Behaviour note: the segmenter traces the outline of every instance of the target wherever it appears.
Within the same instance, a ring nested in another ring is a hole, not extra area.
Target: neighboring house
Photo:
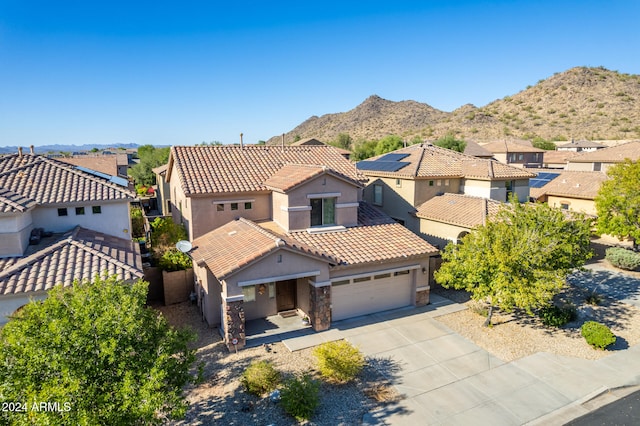
[[[127,189],[92,174],[84,172],[60,161],[36,154],[25,154],[21,153],[0,157],[0,256],[19,256],[23,254],[30,240],[31,231],[35,228],[41,228],[49,232],[65,232],[77,225],[88,229],[126,239],[130,239],[130,229],[129,204],[134,195]]]
[[[626,159],[634,161],[640,160],[640,141],[633,141],[627,143],[590,152],[587,152],[573,156],[568,161],[566,170],[583,171],[599,171],[606,172],[609,167],[622,162]]]
[[[523,141],[503,140],[493,142],[483,145],[483,148],[493,153],[496,160],[502,163],[522,168],[541,168],[544,161],[545,150],[533,147],[529,141]]]
[[[486,149],[477,143],[472,141],[466,141],[466,145],[463,153],[472,156],[480,158],[488,159],[492,159],[494,155],[492,152]]]
[[[303,139],[298,141],[291,144],[291,146],[326,146],[328,145],[314,138]],[[334,147],[335,149],[347,159],[350,159],[351,151],[342,148]]]
[[[529,178],[536,177],[532,172],[490,160],[478,158],[435,146],[429,143],[413,145],[357,163],[358,170],[370,179],[364,191],[364,199],[373,205],[378,206],[393,218],[415,233],[428,240],[427,236],[421,233],[421,219],[415,215],[421,205],[440,194],[450,193],[460,194],[506,202],[513,193],[522,203],[529,200]]]
[[[559,169],[557,170],[565,169],[567,165],[568,159],[576,155],[576,152],[566,150],[562,151],[553,151],[549,150],[544,153],[543,168],[550,169]]]
[[[607,179],[607,175],[601,172],[583,171],[563,171],[559,173],[542,173],[541,177],[548,175],[549,178],[545,184],[537,188],[531,188],[531,197],[540,202],[546,202],[550,206],[572,211],[581,212],[593,216],[597,215],[594,200],[603,182]]]
[[[419,206],[415,215],[420,219],[420,234],[424,236],[428,242],[442,248],[451,242],[458,244],[460,239],[477,227],[483,225],[498,212],[503,203],[490,199],[450,193],[446,193],[434,197]]]
[[[315,331],[326,330],[333,321],[414,304],[421,305],[429,302],[430,257],[439,251],[379,210],[361,200],[364,176],[332,146],[210,146],[205,147],[173,147],[170,154],[167,173],[174,219],[185,224],[191,240],[198,302],[204,317],[210,325],[220,324],[225,341],[230,349],[245,346],[245,322],[287,311],[309,316]]]
[[[155,168],[151,170],[156,174],[156,188],[157,186],[156,194],[158,210],[162,216],[167,216],[171,215],[171,210],[170,189],[169,184],[166,178],[168,166],[167,164]]]
[[[60,284],[66,287],[71,286],[74,281],[93,280],[96,276],[115,275],[121,280],[132,281],[143,278],[143,273],[139,249],[139,245],[128,239],[119,238],[77,226],[70,231],[50,238],[52,242],[30,246],[28,255],[17,257],[0,257],[0,324],[4,324],[15,311],[32,300],[43,300],[47,295],[47,291]]]
[[[572,141],[561,145],[557,145],[557,150],[560,151],[583,152],[589,152],[596,151],[600,149],[606,148],[607,146],[596,142],[583,140],[584,141],[576,141],[572,140]]]
[[[93,155],[85,154],[85,155],[57,158],[62,162],[92,170],[111,176],[116,176],[124,179],[128,179],[129,158],[127,154],[105,155]]]

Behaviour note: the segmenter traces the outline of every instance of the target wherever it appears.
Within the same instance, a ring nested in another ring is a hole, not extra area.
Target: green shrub
[[[169,271],[173,271],[184,270],[192,267],[192,262],[190,257],[186,253],[181,252],[174,248],[168,250],[163,253],[159,261],[159,265],[162,270]]]
[[[616,342],[616,337],[606,325],[593,321],[586,321],[581,328],[581,334],[586,340],[588,344],[595,348],[604,349]]]
[[[623,248],[613,247],[606,250],[606,254],[605,258],[613,265],[621,269],[630,270],[634,270],[640,268],[640,254]]]
[[[544,307],[539,310],[538,315],[545,326],[554,327],[560,327],[576,319],[576,310],[571,304],[563,307],[559,307],[555,305],[550,305]]]
[[[597,293],[593,291],[586,296],[585,301],[587,304],[592,305],[599,305],[602,301],[602,296]]]
[[[259,396],[275,389],[280,380],[280,374],[269,361],[253,361],[243,373],[241,381],[247,390],[249,392]]]
[[[319,392],[320,388],[319,383],[306,374],[301,377],[287,380],[281,392],[281,402],[283,407],[286,412],[294,417],[299,421],[310,419],[319,404]]]
[[[320,372],[322,376],[331,380],[344,383],[353,380],[361,371],[365,363],[364,357],[360,351],[345,340],[327,342],[317,347],[313,352],[317,359]]]

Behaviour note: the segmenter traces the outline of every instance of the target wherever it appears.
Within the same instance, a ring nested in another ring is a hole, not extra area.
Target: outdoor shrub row
[[[575,307],[568,305],[563,307],[559,307],[555,305],[550,305],[540,309],[538,313],[539,316],[544,325],[552,327],[560,327],[576,319],[576,312]]]
[[[635,270],[640,268],[640,254],[623,248],[613,247],[606,250],[606,259],[613,265],[621,269],[630,270]]]
[[[581,328],[581,333],[589,345],[595,348],[604,349],[616,342],[616,337],[606,325],[593,321],[586,321]]]
[[[345,383],[354,379],[362,370],[365,364],[364,358],[361,352],[346,341],[337,341],[322,344],[313,351],[318,361],[318,367],[322,376],[332,382]],[[319,404],[319,396],[320,384],[305,374],[285,381],[280,392],[281,403],[285,411],[300,421],[310,419]],[[242,376],[241,382],[249,392],[259,396],[274,390],[280,382],[280,374],[269,361],[254,361],[247,367]]]

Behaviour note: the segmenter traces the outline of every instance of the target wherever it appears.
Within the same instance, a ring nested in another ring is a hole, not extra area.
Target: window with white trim
[[[311,227],[318,226],[336,225],[335,212],[336,197],[330,198],[318,198],[310,199],[311,209]]]

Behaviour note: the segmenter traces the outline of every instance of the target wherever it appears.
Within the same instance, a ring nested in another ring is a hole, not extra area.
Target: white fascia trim
[[[251,202],[255,202],[255,198],[253,199],[242,199],[222,200],[212,200],[212,204],[225,204],[234,203]]]
[[[359,207],[359,203],[358,202],[355,202],[351,203],[337,203],[335,206],[335,208],[348,208]]]
[[[365,277],[370,276],[379,275],[387,273],[392,273],[405,270],[413,270],[423,268],[419,263],[414,265],[410,265],[406,266],[374,271],[363,273],[330,278],[331,282],[344,280],[349,279],[353,279]]]
[[[244,295],[228,296],[223,296],[225,295],[221,293],[221,298],[226,302],[231,303],[229,302],[234,302],[243,301],[244,299]]]
[[[416,288],[416,292],[428,290],[430,289],[430,286],[421,286]]]
[[[282,211],[288,212],[293,211],[310,211],[312,210],[311,206],[281,206],[280,209]]]
[[[325,193],[318,193],[308,194],[305,196],[309,199],[314,198],[324,198],[341,197],[341,193],[339,192],[329,192]]]
[[[336,225],[338,226],[322,226],[314,227],[306,229],[307,233],[312,234],[330,233],[333,232],[343,232],[347,230],[346,227],[341,225]]]
[[[309,283],[315,288],[319,288],[329,286],[331,285],[331,281],[326,281],[318,282],[311,280],[309,280]]]
[[[251,280],[241,281],[237,283],[237,286],[241,287],[254,285],[273,282],[301,278],[320,275],[322,273],[318,270],[315,271],[301,272],[300,273],[277,276],[267,277]]]

